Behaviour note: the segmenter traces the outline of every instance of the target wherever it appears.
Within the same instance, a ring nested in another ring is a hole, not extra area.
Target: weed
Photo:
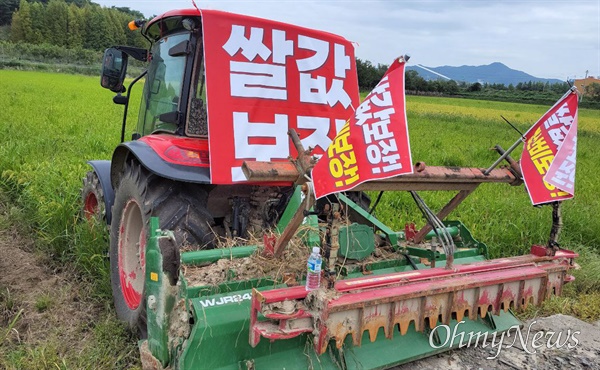
[[[51,307],[53,303],[53,301],[52,297],[48,294],[44,294],[36,299],[35,306],[35,307],[38,312],[42,312],[45,311]]]
[[[20,309],[14,316],[10,321],[4,331],[5,332],[0,332],[0,346],[1,348],[3,344],[13,330],[16,324],[20,318],[24,310]]]

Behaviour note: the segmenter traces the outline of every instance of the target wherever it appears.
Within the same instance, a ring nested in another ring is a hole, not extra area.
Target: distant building
[[[600,79],[593,76],[591,76],[584,79],[577,79],[574,81],[574,85],[576,86],[578,90],[581,94],[585,94],[586,91],[585,88],[590,85],[594,83],[596,83],[600,84]]]

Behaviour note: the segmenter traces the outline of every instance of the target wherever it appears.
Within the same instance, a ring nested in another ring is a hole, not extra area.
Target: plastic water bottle
[[[307,266],[306,290],[309,291],[314,290],[319,288],[321,279],[321,274],[322,258],[320,254],[320,247],[313,247],[312,252],[308,259]]]

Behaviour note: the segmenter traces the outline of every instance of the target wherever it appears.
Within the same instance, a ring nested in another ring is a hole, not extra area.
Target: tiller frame
[[[508,330],[496,327],[494,319],[504,311],[525,309],[529,304],[538,305],[553,295],[560,295],[565,283],[574,279],[568,273],[578,255],[571,251],[558,248],[555,237],[550,238],[555,242],[547,247],[534,245],[529,255],[491,260],[462,265],[453,266],[454,244],[445,249],[446,267],[435,267],[435,259],[431,264],[431,268],[418,270],[407,255],[416,271],[410,271],[335,281],[334,261],[324,265],[326,288],[308,293],[303,286],[261,291],[253,288],[251,306],[249,343],[255,348],[263,337],[271,341],[288,339],[312,332],[314,348],[317,354],[324,354],[332,341],[341,350],[345,343],[361,346],[366,331],[371,342],[375,341],[382,330],[386,338],[393,339],[395,334],[405,335],[411,326],[418,332],[429,332],[440,324],[449,325],[451,321],[462,322],[466,316],[470,320],[483,319],[494,332]],[[423,162],[416,163],[414,173],[382,180],[366,182],[353,189],[359,191],[410,191],[417,202],[421,201],[416,191],[454,190],[459,192],[434,216],[428,209],[423,211],[429,223],[416,232],[413,225],[406,225],[405,240],[419,245],[433,229],[441,240],[437,226],[444,226],[432,221],[427,214],[438,221],[444,219],[482,183],[506,183],[513,186],[522,184],[520,171],[515,161],[497,145],[496,150],[509,162],[509,168],[490,168],[428,167]],[[310,150],[304,150],[295,132],[291,131],[290,135],[299,153],[298,158],[289,162],[244,162],[242,169],[250,182],[290,181],[301,185],[305,197],[275,245],[274,258],[279,257],[315,202],[310,186],[308,174],[315,162]],[[393,233],[381,225],[373,224],[385,233],[391,245],[398,241]],[[329,235],[337,235],[334,220],[329,227]],[[370,215],[355,208],[359,215],[370,221]],[[339,248],[337,238],[331,245],[332,250]],[[288,306],[286,313],[275,308]],[[353,203],[340,194],[345,203]],[[553,234],[557,220],[553,219]]]

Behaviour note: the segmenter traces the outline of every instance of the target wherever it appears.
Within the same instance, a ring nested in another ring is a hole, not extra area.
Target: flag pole
[[[516,141],[513,145],[507,149],[505,153],[501,155],[499,159],[494,162],[490,167],[482,172],[485,176],[489,175],[493,169],[505,159],[520,143],[525,141],[525,137],[524,135]],[[553,109],[556,104],[561,101],[565,98],[570,94],[574,92],[577,93],[577,88],[573,85],[555,104],[550,110]]]
[[[507,157],[508,157],[513,150],[516,149],[519,144],[523,141],[523,137],[521,137],[502,154],[490,167],[483,172],[485,176],[489,175],[493,169]]]

